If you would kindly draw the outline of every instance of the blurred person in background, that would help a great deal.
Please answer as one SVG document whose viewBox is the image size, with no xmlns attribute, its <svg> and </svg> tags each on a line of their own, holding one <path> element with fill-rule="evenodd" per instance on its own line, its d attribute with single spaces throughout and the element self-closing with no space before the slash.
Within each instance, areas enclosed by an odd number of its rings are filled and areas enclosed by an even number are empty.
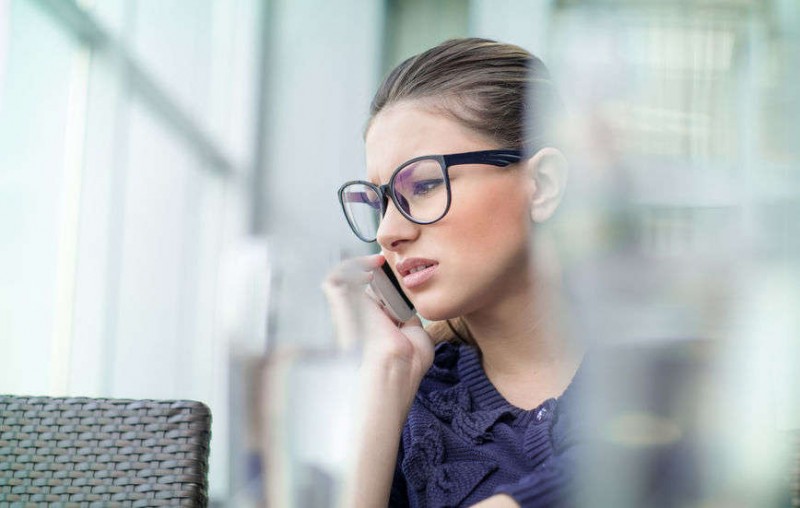
<svg viewBox="0 0 800 508">
<path fill-rule="evenodd" d="M 483 39 L 452 39 L 403 62 L 389 74 L 374 97 L 365 136 L 368 181 L 348 182 L 339 192 L 350 227 L 362 241 L 377 241 L 382 253 L 345 261 L 331 273 L 324 286 L 340 336 L 364 338 L 359 442 L 354 444 L 355 463 L 348 487 L 347 506 L 553 506 L 567 498 L 575 456 L 568 408 L 585 348 L 562 328 L 560 272 L 555 254 L 538 229 L 558 208 L 567 179 L 567 162 L 554 139 L 558 97 L 544 63 L 522 48 Z M 388 263 L 419 315 L 430 323 L 425 327 L 416 315 L 405 323 L 396 322 L 366 287 L 383 263 Z"/>
</svg>

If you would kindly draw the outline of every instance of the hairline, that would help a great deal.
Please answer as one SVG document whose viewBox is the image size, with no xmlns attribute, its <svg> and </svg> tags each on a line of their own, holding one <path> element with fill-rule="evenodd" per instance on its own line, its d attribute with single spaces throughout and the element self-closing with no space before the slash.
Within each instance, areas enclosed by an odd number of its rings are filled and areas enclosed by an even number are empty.
<svg viewBox="0 0 800 508">
<path fill-rule="evenodd" d="M 466 118 L 468 114 L 465 107 L 459 108 L 459 103 L 465 100 L 465 93 L 454 92 L 445 94 L 431 95 L 422 95 L 418 97 L 409 96 L 396 99 L 386 103 L 383 107 L 368 118 L 363 133 L 363 140 L 365 141 L 371 127 L 377 117 L 383 112 L 399 105 L 412 104 L 419 108 L 428 112 L 447 117 L 455 121 L 465 128 L 490 142 L 497 144 L 499 148 L 519 148 L 510 146 L 499 146 L 504 144 L 500 139 L 475 129 Z M 457 109 L 462 109 L 462 114 L 457 113 Z"/>
</svg>

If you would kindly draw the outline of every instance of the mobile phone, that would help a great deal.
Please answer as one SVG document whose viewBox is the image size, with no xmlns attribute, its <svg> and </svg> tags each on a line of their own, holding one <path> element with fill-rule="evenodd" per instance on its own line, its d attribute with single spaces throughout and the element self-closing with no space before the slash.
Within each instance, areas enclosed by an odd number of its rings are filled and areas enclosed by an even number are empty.
<svg viewBox="0 0 800 508">
<path fill-rule="evenodd" d="M 402 290 L 400 284 L 386 261 L 380 268 L 373 271 L 374 275 L 370 283 L 370 287 L 389 314 L 397 321 L 404 322 L 412 318 L 415 314 L 414 308 L 412 303 Z"/>
</svg>

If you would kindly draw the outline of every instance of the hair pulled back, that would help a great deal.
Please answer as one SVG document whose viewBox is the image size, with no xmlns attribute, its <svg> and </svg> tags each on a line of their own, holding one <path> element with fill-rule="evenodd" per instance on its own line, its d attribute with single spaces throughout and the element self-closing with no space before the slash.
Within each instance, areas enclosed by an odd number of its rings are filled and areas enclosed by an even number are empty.
<svg viewBox="0 0 800 508">
<path fill-rule="evenodd" d="M 521 47 L 480 38 L 451 39 L 406 60 L 392 70 L 380 86 L 371 103 L 370 120 L 389 105 L 408 100 L 418 100 L 453 117 L 457 121 L 497 143 L 498 147 L 521 149 L 531 155 L 544 145 L 552 145 L 553 113 L 560 105 L 548 71 L 543 62 Z"/>
</svg>

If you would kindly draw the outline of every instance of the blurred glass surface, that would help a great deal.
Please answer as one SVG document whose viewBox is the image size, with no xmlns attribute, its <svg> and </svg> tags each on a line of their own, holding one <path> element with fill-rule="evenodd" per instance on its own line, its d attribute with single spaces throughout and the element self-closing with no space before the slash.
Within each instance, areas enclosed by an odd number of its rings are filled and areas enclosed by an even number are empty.
<svg viewBox="0 0 800 508">
<path fill-rule="evenodd" d="M 214 415 L 210 493 L 219 506 L 336 506 L 347 461 L 356 354 L 337 346 L 319 283 L 339 259 L 366 251 L 341 218 L 335 192 L 341 182 L 364 176 L 362 134 L 371 96 L 386 69 L 448 37 L 475 35 L 521 44 L 545 61 L 554 73 L 570 114 L 565 128 L 572 171 L 565 205 L 547 231 L 558 244 L 569 300 L 568 326 L 599 348 L 594 388 L 584 416 L 599 429 L 582 477 L 586 506 L 786 506 L 788 454 L 799 449 L 784 434 L 800 430 L 800 272 L 800 92 L 800 4 L 794 0 L 698 0 L 693 2 L 606 0 L 339 1 L 295 0 L 0 0 L 0 392 L 198 399 L 210 404 Z"/>
<path fill-rule="evenodd" d="M 800 301 L 796 220 L 800 203 L 797 147 L 785 139 L 800 128 L 800 98 L 787 77 L 795 72 L 789 62 L 798 56 L 799 9 L 792 2 L 560 2 L 552 20 L 550 62 L 563 88 L 571 116 L 566 128 L 571 148 L 572 176 L 562 222 L 556 226 L 571 298 L 570 326 L 598 348 L 585 408 L 593 440 L 582 469 L 582 505 L 615 506 L 787 506 L 792 456 L 798 453 L 791 434 L 800 427 L 800 324 L 792 310 Z"/>
<path fill-rule="evenodd" d="M 48 379 L 30 367 L 38 364 L 45 373 L 51 360 L 51 338 L 55 321 L 56 269 L 60 243 L 62 191 L 69 183 L 70 174 L 65 171 L 66 126 L 69 122 L 70 81 L 75 69 L 77 46 L 31 2 L 12 2 L 3 9 L 9 16 L 4 22 L 8 29 L 3 46 L 7 51 L 0 113 L 0 213 L 3 261 L 0 267 L 3 290 L 0 294 L 0 319 L 5 353 L 0 368 L 7 391 L 14 392 L 23 389 L 41 393 L 49 389 Z"/>
</svg>

